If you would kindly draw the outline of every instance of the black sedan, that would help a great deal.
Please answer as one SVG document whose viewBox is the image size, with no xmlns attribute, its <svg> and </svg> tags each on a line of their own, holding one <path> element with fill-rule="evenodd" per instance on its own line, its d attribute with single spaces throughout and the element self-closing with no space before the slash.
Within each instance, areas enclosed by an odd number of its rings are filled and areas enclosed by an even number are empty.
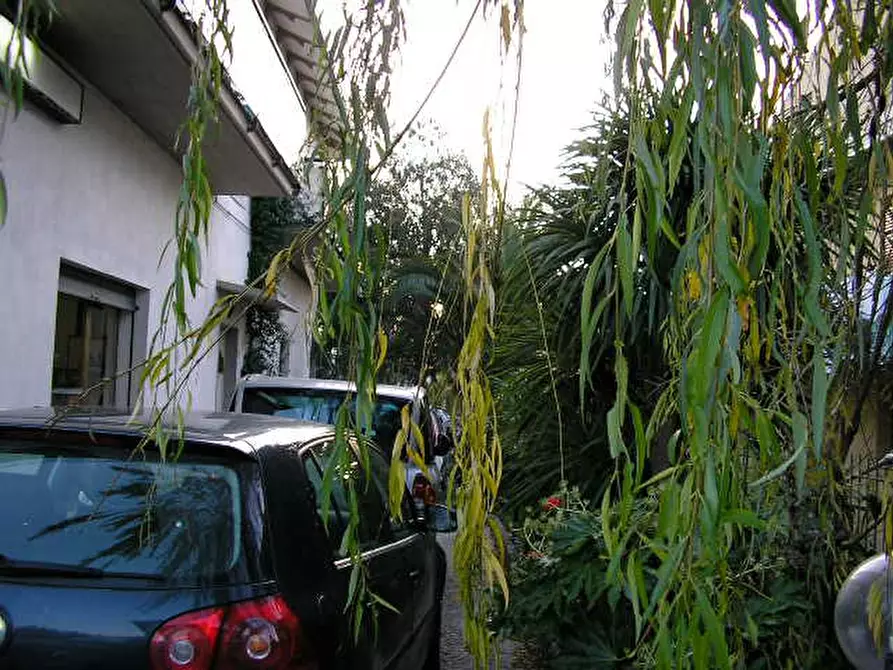
<svg viewBox="0 0 893 670">
<path fill-rule="evenodd" d="M 49 410 L 0 414 L 0 669 L 66 668 L 70 670 L 140 668 L 159 670 L 354 668 L 432 670 L 439 668 L 440 607 L 446 560 L 431 531 L 431 525 L 452 526 L 442 509 L 428 522 L 416 518 L 407 492 L 403 522 L 387 514 L 387 461 L 373 450 L 368 473 L 357 458 L 333 480 L 330 504 L 322 505 L 322 478 L 335 447 L 332 427 L 272 417 L 228 414 L 189 415 L 183 439 L 171 438 L 160 450 L 157 444 L 137 451 L 141 430 L 122 415 L 56 416 Z M 352 478 L 358 493 L 359 533 L 369 602 L 385 600 L 390 607 L 368 608 L 357 638 L 351 611 L 345 611 L 353 565 L 340 549 L 349 518 L 346 482 Z"/>
</svg>

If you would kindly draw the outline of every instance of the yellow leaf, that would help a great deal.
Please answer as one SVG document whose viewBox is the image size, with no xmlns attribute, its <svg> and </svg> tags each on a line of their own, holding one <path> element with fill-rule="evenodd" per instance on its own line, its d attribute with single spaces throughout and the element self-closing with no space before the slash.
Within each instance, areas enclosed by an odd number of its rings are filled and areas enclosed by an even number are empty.
<svg viewBox="0 0 893 670">
<path fill-rule="evenodd" d="M 749 297 L 744 296 L 737 299 L 737 309 L 742 321 L 742 328 L 745 332 L 748 330 L 750 321 L 749 315 L 752 302 Z"/>
<path fill-rule="evenodd" d="M 379 350 L 378 358 L 375 367 L 376 375 L 384 363 L 388 347 L 388 340 L 383 330 L 379 328 L 377 335 Z"/>
<path fill-rule="evenodd" d="M 511 39 L 511 22 L 508 4 L 504 2 L 501 9 L 501 25 L 503 42 L 506 52 L 509 48 Z"/>
<path fill-rule="evenodd" d="M 278 282 L 278 278 L 279 266 L 287 256 L 288 250 L 284 249 L 278 252 L 271 260 L 264 279 L 264 293 L 265 297 L 270 297 L 275 293 Z"/>
<path fill-rule="evenodd" d="M 701 282 L 699 274 L 694 270 L 689 270 L 686 274 L 685 280 L 686 292 L 688 299 L 693 302 L 699 300 L 701 293 Z"/>
<path fill-rule="evenodd" d="M 488 581 L 492 582 L 494 578 L 498 582 L 503 594 L 504 600 L 507 607 L 509 603 L 509 589 L 506 577 L 504 571 L 500 562 L 494 553 L 488 551 L 485 553 L 488 570 Z"/>
</svg>

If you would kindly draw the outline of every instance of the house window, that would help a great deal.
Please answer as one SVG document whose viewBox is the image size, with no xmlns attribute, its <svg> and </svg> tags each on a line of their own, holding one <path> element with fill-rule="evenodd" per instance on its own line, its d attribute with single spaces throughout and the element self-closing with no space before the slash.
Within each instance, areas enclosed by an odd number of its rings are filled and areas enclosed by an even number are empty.
<svg viewBox="0 0 893 670">
<path fill-rule="evenodd" d="M 57 306 L 52 377 L 52 401 L 54 405 L 126 406 L 129 402 L 133 331 L 133 314 L 136 308 L 135 293 L 131 288 L 108 279 L 63 264 L 61 269 Z"/>
</svg>

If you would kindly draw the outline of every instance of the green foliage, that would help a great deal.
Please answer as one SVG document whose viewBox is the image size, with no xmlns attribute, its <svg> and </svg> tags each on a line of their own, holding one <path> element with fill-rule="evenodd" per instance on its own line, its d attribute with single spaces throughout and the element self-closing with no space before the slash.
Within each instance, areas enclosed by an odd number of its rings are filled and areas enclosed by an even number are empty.
<svg viewBox="0 0 893 670">
<path fill-rule="evenodd" d="M 615 403 L 617 357 L 613 343 L 626 332 L 628 340 L 624 348 L 628 398 L 648 417 L 654 410 L 659 390 L 671 376 L 659 346 L 662 324 L 669 312 L 671 298 L 667 289 L 672 279 L 677 250 L 664 238 L 656 239 L 653 269 L 640 258 L 630 279 L 635 287 L 634 321 L 619 324 L 612 307 L 614 294 L 607 285 L 617 273 L 614 263 L 605 262 L 621 214 L 615 200 L 623 185 L 622 163 L 629 150 L 629 113 L 600 110 L 583 138 L 570 148 L 564 172 L 565 185 L 534 190 L 514 216 L 503 246 L 498 318 L 498 346 L 492 369 L 501 406 L 500 422 L 506 445 L 505 499 L 510 511 L 518 512 L 555 489 L 561 480 L 560 438 L 564 442 L 565 478 L 587 498 L 599 499 L 612 473 L 606 426 L 607 415 Z M 684 233 L 684 210 L 691 198 L 691 164 L 683 163 L 668 208 L 676 214 L 668 223 Z M 587 350 L 580 347 L 585 336 L 597 343 Z M 555 412 L 554 393 L 562 413 Z"/>
<path fill-rule="evenodd" d="M 248 343 L 242 368 L 243 374 L 260 374 L 275 376 L 281 374 L 281 351 L 283 344 L 288 341 L 288 333 L 280 321 L 278 312 L 266 310 L 253 306 L 246 313 L 246 330 Z"/>
<path fill-rule="evenodd" d="M 534 510 L 528 509 L 523 525 L 516 533 L 520 547 L 511 567 L 512 602 L 497 622 L 502 634 L 537 643 L 550 667 L 569 668 L 653 666 L 657 661 L 637 634 L 637 613 L 620 582 L 613 576 L 619 567 L 603 542 L 601 512 L 594 509 L 573 490 L 562 490 Z M 760 524 L 729 557 L 729 581 L 740 606 L 719 621 L 723 633 L 740 644 L 739 668 L 785 668 L 792 657 L 800 658 L 804 667 L 849 669 L 834 639 L 833 608 L 839 581 L 835 566 L 859 560 L 869 548 L 858 543 L 831 545 L 824 542 L 820 520 L 794 509 L 794 531 L 780 525 Z M 670 562 L 629 563 L 648 592 L 664 591 L 672 578 L 671 565 L 679 565 L 677 558 Z M 643 522 L 656 513 L 660 500 L 645 497 L 636 503 L 631 515 Z M 659 522 L 665 530 L 672 521 L 665 513 Z"/>
<path fill-rule="evenodd" d="M 602 531 L 601 511 L 593 508 L 575 489 L 564 489 L 526 510 L 524 524 L 515 532 L 519 546 L 511 571 L 512 602 L 497 622 L 500 631 L 510 637 L 536 642 L 550 668 L 619 668 L 656 664 L 645 639 L 636 630 L 642 617 L 617 576 L 619 567 L 651 593 L 665 592 L 681 559 L 671 554 L 668 561 L 637 562 L 634 554 L 624 557 L 625 567 L 609 554 Z M 832 615 L 836 592 L 835 565 L 858 559 L 868 547 L 855 544 L 834 547 L 822 541 L 823 531 L 820 520 L 800 509 L 792 510 L 794 527 L 756 523 L 740 546 L 731 552 L 729 560 L 729 582 L 740 606 L 718 622 L 723 634 L 738 642 L 741 652 L 737 668 L 785 668 L 792 657 L 800 658 L 805 667 L 845 669 L 849 667 L 835 642 Z M 665 501 L 643 496 L 629 513 L 640 523 L 659 515 L 660 532 L 666 532 L 675 521 L 658 507 Z M 746 515 L 740 513 L 737 522 L 747 523 Z"/>
<path fill-rule="evenodd" d="M 550 667 L 572 669 L 620 668 L 629 666 L 628 651 L 634 646 L 633 613 L 628 601 L 621 599 L 618 586 L 610 587 L 607 578 L 609 564 L 601 532 L 600 516 L 579 495 L 577 489 L 566 489 L 538 502 L 537 508 L 527 508 L 523 525 L 515 534 L 520 546 L 513 560 L 511 573 L 512 599 L 506 611 L 497 621 L 498 628 L 508 636 L 536 642 Z"/>
<path fill-rule="evenodd" d="M 162 314 L 159 332 L 163 337 L 170 313 L 175 317 L 177 335 L 181 337 L 187 335 L 189 324 L 186 308 L 186 287 L 194 298 L 201 276 L 201 257 L 200 240 L 208 238 L 208 228 L 213 201 L 213 192 L 203 153 L 203 144 L 207 133 L 218 121 L 219 94 L 223 87 L 224 61 L 232 56 L 232 29 L 229 25 L 226 0 L 207 0 L 207 15 L 201 13 L 193 32 L 199 44 L 198 55 L 192 68 L 192 79 L 187 104 L 187 118 L 180 131 L 175 148 L 182 155 L 181 164 L 183 180 L 177 204 L 174 237 L 174 277 L 162 304 Z M 206 25 L 211 26 L 206 39 L 203 30 Z"/>
<path fill-rule="evenodd" d="M 727 624 L 748 608 L 750 592 L 737 567 L 750 561 L 765 579 L 798 531 L 792 509 L 815 521 L 812 551 L 826 558 L 824 591 L 812 589 L 811 576 L 798 574 L 792 583 L 807 583 L 806 596 L 827 614 L 829 601 L 819 597 L 853 558 L 834 549 L 848 521 L 840 502 L 841 466 L 850 448 L 860 412 L 842 421 L 837 411 L 855 384 L 863 398 L 877 359 L 855 355 L 864 366 L 842 365 L 862 326 L 860 314 L 867 301 L 864 286 L 879 283 L 887 269 L 876 262 L 873 227 L 885 218 L 889 156 L 883 112 L 890 89 L 890 59 L 876 57 L 893 32 L 890 9 L 862 14 L 862 30 L 856 30 L 850 5 L 833 2 L 808 7 L 803 19 L 789 3 L 731 3 L 690 0 L 679 5 L 630 1 L 616 20 L 615 94 L 630 111 L 629 149 L 621 164 L 623 188 L 613 200 L 619 214 L 612 239 L 592 271 L 600 276 L 588 294 L 613 296 L 597 317 L 586 304 L 580 359 L 613 345 L 616 371 L 622 371 L 648 311 L 637 276 L 659 274 L 661 245 L 678 248 L 667 287 L 668 311 L 661 324 L 662 352 L 669 375 L 645 424 L 629 387 L 619 383 L 606 430 L 614 464 L 611 483 L 602 499 L 602 536 L 615 568 L 607 577 L 621 585 L 636 614 L 637 665 L 662 668 L 732 668 L 747 662 L 751 651 L 746 635 Z M 825 667 L 818 636 L 785 630 L 769 666 Z M 692 192 L 679 219 L 670 206 L 682 164 L 692 164 Z M 649 462 L 667 425 L 674 431 L 665 452 L 668 468 L 649 481 Z M 811 92 L 807 74 L 821 62 L 830 64 L 824 96 Z M 630 514 L 638 500 L 655 497 L 660 503 L 643 519 Z M 639 570 L 654 565 L 660 587 L 648 588 Z M 598 332 L 611 319 L 615 340 L 607 343 Z M 813 27 L 820 31 L 812 49 L 804 36 Z M 862 75 L 877 83 L 870 89 L 858 85 Z"/>
<path fill-rule="evenodd" d="M 299 195 L 291 198 L 251 198 L 251 246 L 248 256 L 248 276 L 253 278 L 265 274 L 274 256 L 297 234 L 318 224 L 318 217 L 311 213 L 305 200 Z"/>
<path fill-rule="evenodd" d="M 192 65 L 185 120 L 178 133 L 174 148 L 180 154 L 182 181 L 175 212 L 173 236 L 161 252 L 160 266 L 173 245 L 173 277 L 162 301 L 158 324 L 151 340 L 147 357 L 141 368 L 138 397 L 133 414 L 135 418 L 147 404 L 151 417 L 136 452 L 151 442 L 157 445 L 162 459 L 170 457 L 176 460 L 184 446 L 183 436 L 184 414 L 192 408 L 191 393 L 184 391 L 193 371 L 225 336 L 232 316 L 242 316 L 250 305 L 244 295 L 226 296 L 215 302 L 206 318 L 197 326 L 192 326 L 187 315 L 188 296 L 194 297 L 202 281 L 201 240 L 207 242 L 214 195 L 203 153 L 204 140 L 219 120 L 219 96 L 224 85 L 225 63 L 232 55 L 232 29 L 226 0 L 207 0 L 199 16 L 193 17 L 192 34 L 198 46 L 197 55 Z M 165 415 L 174 418 L 176 449 L 170 450 L 168 444 L 171 438 L 162 427 Z"/>
<path fill-rule="evenodd" d="M 314 335 L 322 351 L 348 352 L 345 377 L 356 385 L 353 397 L 346 398 L 336 417 L 336 448 L 323 476 L 323 503 L 328 505 L 333 477 L 350 467 L 356 457 L 368 474 L 368 446 L 362 435 L 370 433 L 377 374 L 386 355 L 387 340 L 380 326 L 381 311 L 377 299 L 381 290 L 383 259 L 382 230 L 370 224 L 367 217 L 367 197 L 374 178 L 395 147 L 385 111 L 389 98 L 391 58 L 403 38 L 403 16 L 399 1 L 392 0 L 380 8 L 368 2 L 327 41 L 325 67 L 331 78 L 332 90 L 339 113 L 337 158 L 328 165 L 324 188 L 322 244 L 317 263 L 319 305 Z M 355 637 L 368 622 L 366 614 L 391 605 L 369 590 L 358 534 L 357 490 L 352 479 L 346 486 L 350 519 L 341 547 L 353 564 L 346 609 L 351 615 Z M 279 260 L 286 263 L 294 249 L 294 241 Z M 399 501 L 391 500 L 391 508 L 400 511 Z M 378 163 L 372 164 L 373 150 L 378 152 Z M 270 266 L 276 267 L 278 255 Z"/>
<path fill-rule="evenodd" d="M 381 306 L 381 328 L 388 338 L 388 355 L 380 373 L 380 380 L 397 383 L 417 384 L 427 370 L 454 370 L 462 337 L 461 294 L 461 265 L 464 252 L 461 212 L 463 197 L 478 191 L 477 180 L 465 156 L 434 148 L 442 139 L 439 134 L 410 131 L 380 177 L 370 184 L 367 202 L 369 226 L 381 231 L 382 282 L 375 299 Z M 343 377 L 349 364 L 348 351 L 314 351 L 318 369 L 328 376 Z"/>
<path fill-rule="evenodd" d="M 251 202 L 251 246 L 248 256 L 248 277 L 264 276 L 273 258 L 293 237 L 317 224 L 316 217 L 310 214 L 305 201 L 298 196 L 292 198 L 253 198 Z M 265 310 L 257 306 L 251 306 L 246 313 L 246 326 L 248 345 L 242 371 L 247 374 L 256 373 L 274 375 L 280 374 L 280 354 L 282 345 L 288 341 L 289 334 L 281 322 L 277 312 Z M 304 258 L 297 258 L 297 262 L 302 263 Z"/>
<path fill-rule="evenodd" d="M 454 550 L 454 560 L 458 574 L 460 598 L 465 612 L 464 631 L 466 645 L 471 653 L 476 669 L 487 667 L 493 651 L 493 641 L 488 622 L 497 610 L 493 589 L 498 586 L 507 605 L 509 596 L 505 566 L 505 548 L 501 543 L 501 534 L 494 517 L 503 466 L 501 441 L 498 432 L 495 403 L 486 366 L 486 356 L 492 347 L 495 306 L 491 268 L 498 224 L 474 214 L 468 196 L 462 212 L 466 241 L 464 273 L 466 334 L 457 362 L 457 412 L 463 431 L 454 451 L 454 459 L 462 482 L 451 481 L 450 490 L 462 515 Z M 492 188 L 499 195 L 498 186 L 485 179 L 481 191 L 479 211 L 488 213 L 488 198 Z M 487 540 L 492 535 L 496 542 Z"/>
</svg>

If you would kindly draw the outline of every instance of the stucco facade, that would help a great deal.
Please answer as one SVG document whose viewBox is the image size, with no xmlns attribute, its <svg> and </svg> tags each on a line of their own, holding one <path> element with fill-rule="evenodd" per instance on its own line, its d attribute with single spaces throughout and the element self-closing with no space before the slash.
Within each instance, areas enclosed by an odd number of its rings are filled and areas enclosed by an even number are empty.
<svg viewBox="0 0 893 670">
<path fill-rule="evenodd" d="M 119 101 L 114 103 L 79 71 L 69 69 L 85 89 L 79 123 L 64 124 L 40 107 L 27 102 L 19 117 L 7 123 L 0 150 L 8 194 L 8 216 L 0 231 L 0 408 L 46 405 L 58 401 L 62 390 L 53 388 L 62 357 L 78 362 L 78 346 L 84 349 L 83 365 L 115 373 L 115 393 L 95 396 L 106 404 L 131 406 L 137 394 L 138 373 L 128 376 L 125 372 L 143 361 L 160 319 L 163 298 L 172 278 L 173 247 L 159 264 L 160 254 L 171 237 L 181 178 L 179 162 L 170 145 L 160 141 Z M 243 195 L 221 195 L 215 199 L 207 245 L 202 244 L 202 283 L 187 309 L 192 323 L 200 323 L 221 294 L 219 282 L 242 286 L 246 281 L 250 234 L 250 184 L 260 182 L 255 175 Z M 246 342 L 243 323 L 239 320 L 195 369 L 187 387 L 191 406 L 196 409 L 222 408 L 233 376 L 239 375 Z M 310 305 L 310 292 L 305 279 L 289 276 L 281 298 L 298 311 L 282 313 L 292 333 L 302 333 Z M 69 299 L 73 323 L 86 310 L 95 310 L 93 331 L 60 333 L 61 296 L 75 286 L 82 287 Z M 307 338 L 299 335 L 290 346 L 291 374 L 306 374 Z M 245 163 L 233 167 L 234 175 L 226 175 L 226 160 L 216 174 L 237 184 Z M 90 294 L 89 282 L 96 280 L 97 294 Z M 262 160 L 259 169 L 271 169 Z"/>
</svg>

